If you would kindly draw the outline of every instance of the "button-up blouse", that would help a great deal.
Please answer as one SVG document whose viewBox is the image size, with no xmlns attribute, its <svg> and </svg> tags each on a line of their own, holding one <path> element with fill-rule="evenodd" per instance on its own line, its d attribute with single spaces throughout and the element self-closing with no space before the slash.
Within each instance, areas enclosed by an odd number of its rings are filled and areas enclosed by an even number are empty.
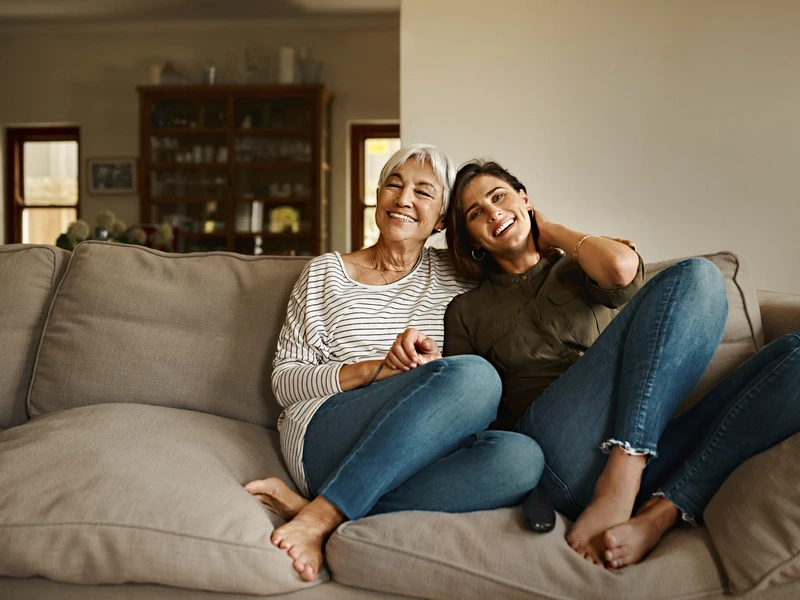
<svg viewBox="0 0 800 600">
<path fill-rule="evenodd" d="M 640 256 L 639 269 L 632 282 L 623 288 L 608 290 L 599 287 L 571 257 L 553 252 L 523 274 L 494 273 L 480 286 L 457 297 L 450 303 L 446 313 L 444 355 L 477 354 L 488 360 L 498 370 L 503 382 L 503 394 L 495 428 L 512 429 L 530 404 L 537 398 L 583 354 L 611 321 L 623 305 L 631 299 L 644 283 L 643 263 Z"/>
</svg>

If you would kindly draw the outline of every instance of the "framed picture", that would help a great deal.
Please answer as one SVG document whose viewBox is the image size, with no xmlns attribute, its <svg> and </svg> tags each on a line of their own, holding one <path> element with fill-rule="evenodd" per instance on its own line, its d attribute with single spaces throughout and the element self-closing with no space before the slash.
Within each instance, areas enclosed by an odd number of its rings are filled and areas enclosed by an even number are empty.
<svg viewBox="0 0 800 600">
<path fill-rule="evenodd" d="M 87 169 L 88 193 L 97 195 L 110 194 L 132 194 L 136 192 L 137 183 L 136 158 L 88 158 L 87 163 Z"/>
</svg>

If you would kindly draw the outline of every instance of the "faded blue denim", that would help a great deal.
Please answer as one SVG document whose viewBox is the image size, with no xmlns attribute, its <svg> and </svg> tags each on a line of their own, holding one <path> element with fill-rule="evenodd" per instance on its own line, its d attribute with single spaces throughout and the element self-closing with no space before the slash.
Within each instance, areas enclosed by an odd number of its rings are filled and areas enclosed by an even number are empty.
<svg viewBox="0 0 800 600">
<path fill-rule="evenodd" d="M 660 458 L 651 462 L 644 471 L 640 501 L 646 500 L 654 490 L 671 501 L 683 514 L 684 519 L 694 524 L 701 522 L 703 509 L 735 468 L 749 458 L 779 443 L 800 431 L 800 331 L 774 340 L 736 370 L 689 410 L 671 420 L 659 442 Z"/>
<path fill-rule="evenodd" d="M 495 419 L 502 389 L 499 377 L 488 361 L 476 356 L 457 356 L 437 360 L 367 387 L 341 393 L 329 398 L 317 412 L 308 427 L 304 445 L 304 464 L 312 496 L 321 495 L 338 507 L 349 519 L 402 510 L 465 512 L 506 507 L 520 503 L 526 494 L 537 485 L 545 464 L 539 445 L 527 436 L 512 432 L 482 431 Z"/>
<path fill-rule="evenodd" d="M 653 276 L 620 312 L 582 357 L 530 406 L 515 428 L 539 442 L 547 460 L 541 484 L 550 495 L 557 510 L 574 520 L 593 498 L 595 484 L 607 461 L 607 456 L 599 449 L 612 441 L 632 452 L 649 454 L 649 465 L 670 462 L 670 458 L 657 458 L 663 450 L 660 440 L 672 416 L 702 377 L 721 340 L 727 316 L 727 304 L 724 276 L 709 260 L 694 258 L 678 263 Z"/>
</svg>

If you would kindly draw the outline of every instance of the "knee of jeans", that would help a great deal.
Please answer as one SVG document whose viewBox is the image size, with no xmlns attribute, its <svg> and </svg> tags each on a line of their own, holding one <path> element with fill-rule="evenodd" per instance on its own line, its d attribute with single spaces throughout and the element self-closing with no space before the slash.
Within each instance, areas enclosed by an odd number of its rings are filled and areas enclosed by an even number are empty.
<svg viewBox="0 0 800 600">
<path fill-rule="evenodd" d="M 720 269 L 709 260 L 701 257 L 692 257 L 678 263 L 684 272 L 685 276 L 689 277 L 694 284 L 693 288 L 698 298 L 712 314 L 718 313 L 727 316 L 728 303 L 725 277 Z"/>
<path fill-rule="evenodd" d="M 544 470 L 545 461 L 543 451 L 537 442 L 526 435 L 502 431 L 493 432 L 502 442 L 504 451 L 498 457 L 498 469 L 514 479 L 514 484 L 523 489 L 532 489 L 538 484 Z"/>
<path fill-rule="evenodd" d="M 490 405 L 491 410 L 496 411 L 499 400 L 502 393 L 502 382 L 496 370 L 488 361 L 477 355 L 462 355 L 443 359 L 442 367 L 452 369 L 450 374 L 452 378 L 451 383 L 454 388 L 459 388 L 469 393 L 469 396 L 477 401 L 484 400 Z"/>
</svg>

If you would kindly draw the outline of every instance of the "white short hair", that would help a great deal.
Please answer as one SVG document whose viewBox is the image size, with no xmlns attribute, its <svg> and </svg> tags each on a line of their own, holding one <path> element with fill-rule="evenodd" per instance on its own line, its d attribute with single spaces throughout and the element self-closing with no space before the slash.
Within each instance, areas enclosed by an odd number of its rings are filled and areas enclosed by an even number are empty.
<svg viewBox="0 0 800 600">
<path fill-rule="evenodd" d="M 417 162 L 429 162 L 435 175 L 443 187 L 443 206 L 440 216 L 444 216 L 447 212 L 450 196 L 456 173 L 456 166 L 446 153 L 434 146 L 425 144 L 413 144 L 400 149 L 391 156 L 382 169 L 378 181 L 378 188 L 382 187 L 389 176 L 403 164 L 413 157 Z"/>
</svg>

